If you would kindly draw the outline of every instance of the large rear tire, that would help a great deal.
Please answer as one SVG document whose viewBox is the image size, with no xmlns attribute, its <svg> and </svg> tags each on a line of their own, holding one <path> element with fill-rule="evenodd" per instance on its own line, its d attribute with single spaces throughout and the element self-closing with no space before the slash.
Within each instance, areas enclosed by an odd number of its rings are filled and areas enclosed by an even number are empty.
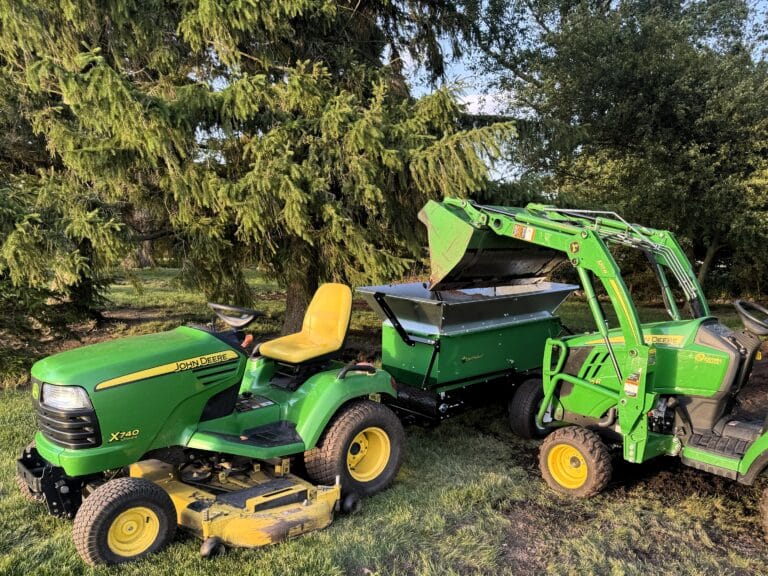
<svg viewBox="0 0 768 576">
<path fill-rule="evenodd" d="M 611 458 L 608 449 L 596 433 L 579 426 L 566 426 L 555 431 L 546 438 L 540 447 L 539 464 L 543 478 L 551 488 L 563 494 L 579 498 L 587 498 L 593 496 L 603 490 L 610 480 L 612 472 Z"/>
<path fill-rule="evenodd" d="M 401 465 L 404 433 L 401 423 L 394 413 L 384 405 L 368 400 L 358 400 L 344 406 L 331 421 L 315 447 L 305 452 L 305 466 L 311 479 L 320 484 L 331 485 L 340 477 L 343 494 L 371 495 L 385 489 L 392 483 Z"/>
<path fill-rule="evenodd" d="M 541 378 L 532 378 L 524 381 L 516 390 L 508 406 L 508 416 L 510 427 L 513 433 L 522 438 L 529 439 L 543 438 L 551 431 L 545 427 L 536 426 L 536 417 L 544 397 L 543 385 Z"/>
<path fill-rule="evenodd" d="M 164 490 L 152 482 L 137 478 L 124 477 L 112 480 L 98 487 L 83 503 L 75 516 L 73 534 L 76 549 L 85 562 L 93 566 L 100 564 L 116 564 L 136 560 L 161 549 L 173 539 L 177 525 L 176 512 L 172 500 Z"/>
</svg>

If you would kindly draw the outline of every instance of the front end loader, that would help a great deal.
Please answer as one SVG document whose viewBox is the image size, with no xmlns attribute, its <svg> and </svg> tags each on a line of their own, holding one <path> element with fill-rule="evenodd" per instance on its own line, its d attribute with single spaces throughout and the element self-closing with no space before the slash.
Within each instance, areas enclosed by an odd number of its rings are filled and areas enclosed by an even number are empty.
<svg viewBox="0 0 768 576">
<path fill-rule="evenodd" d="M 550 272 L 553 260 L 567 261 L 575 269 L 597 328 L 593 333 L 549 338 L 545 344 L 540 381 L 519 389 L 509 407 L 515 431 L 527 437 L 547 436 L 541 447 L 539 463 L 544 480 L 556 491 L 578 497 L 592 496 L 604 488 L 610 479 L 612 448 L 618 450 L 626 461 L 638 463 L 663 455 L 678 457 L 686 465 L 751 485 L 768 467 L 768 418 L 746 419 L 734 411 L 756 361 L 761 359 L 768 328 L 768 309 L 740 300 L 735 304 L 746 329 L 734 331 L 713 317 L 691 265 L 672 233 L 631 224 L 612 213 L 561 209 L 532 203 L 524 209 L 478 205 L 466 200 L 447 199 L 441 203 L 430 202 L 419 215 L 428 227 L 432 267 L 431 288 L 482 287 L 523 280 Z M 612 251 L 616 246 L 644 253 L 657 277 L 669 320 L 642 324 Z M 610 305 L 610 317 L 603 308 Z M 768 532 L 768 518 L 762 519 Z"/>
</svg>

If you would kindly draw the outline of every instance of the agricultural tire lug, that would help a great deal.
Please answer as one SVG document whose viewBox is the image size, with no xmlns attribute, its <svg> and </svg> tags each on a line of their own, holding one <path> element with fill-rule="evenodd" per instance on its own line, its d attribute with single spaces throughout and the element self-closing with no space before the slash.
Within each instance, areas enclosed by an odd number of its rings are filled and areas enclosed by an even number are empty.
<svg viewBox="0 0 768 576">
<path fill-rule="evenodd" d="M 540 470 L 544 479 L 552 489 L 563 494 L 580 498 L 591 497 L 603 490 L 610 480 L 612 472 L 611 456 L 609 450 L 597 434 L 581 426 L 567 426 L 556 430 L 545 439 L 540 448 L 539 457 Z"/>
</svg>

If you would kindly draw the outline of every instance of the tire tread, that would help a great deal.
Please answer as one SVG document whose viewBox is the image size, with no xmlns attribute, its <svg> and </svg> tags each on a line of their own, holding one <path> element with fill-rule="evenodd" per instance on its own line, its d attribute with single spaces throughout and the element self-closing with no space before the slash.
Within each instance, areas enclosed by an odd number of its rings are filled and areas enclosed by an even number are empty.
<svg viewBox="0 0 768 576">
<path fill-rule="evenodd" d="M 125 500 L 132 499 L 144 503 L 154 504 L 167 514 L 172 513 L 171 520 L 165 523 L 165 534 L 162 533 L 163 523 L 161 518 L 161 533 L 158 537 L 159 546 L 154 545 L 144 553 L 140 554 L 137 558 L 156 551 L 172 540 L 176 530 L 176 514 L 173 502 L 164 490 L 152 482 L 142 479 L 130 477 L 124 477 L 109 481 L 97 488 L 83 503 L 77 513 L 73 527 L 73 537 L 76 549 L 85 562 L 93 566 L 100 564 L 116 563 L 134 559 L 128 558 L 115 560 L 109 550 L 104 550 L 100 539 L 103 531 L 109 528 L 104 525 L 112 509 L 120 506 Z"/>
<path fill-rule="evenodd" d="M 337 474 L 342 476 L 341 463 L 346 462 L 346 449 L 345 438 L 354 430 L 375 418 L 382 418 L 388 425 L 393 457 L 397 458 L 395 469 L 383 485 L 377 485 L 375 491 L 383 490 L 393 481 L 400 467 L 401 453 L 400 447 L 404 441 L 404 434 L 401 423 L 391 410 L 378 402 L 365 399 L 353 401 L 342 407 L 321 436 L 315 448 L 305 451 L 304 460 L 308 476 L 315 482 L 326 485 L 335 484 Z"/>
<path fill-rule="evenodd" d="M 580 498 L 588 498 L 594 496 L 605 488 L 609 482 L 612 474 L 611 456 L 606 446 L 596 433 L 583 427 L 570 425 L 556 430 L 545 439 L 540 448 L 539 457 L 539 464 L 542 475 L 549 486 L 558 492 Z M 590 472 L 584 485 L 576 489 L 567 489 L 556 482 L 549 471 L 547 463 L 547 457 L 549 449 L 552 445 L 563 443 L 572 445 L 580 451 L 587 461 Z"/>
</svg>

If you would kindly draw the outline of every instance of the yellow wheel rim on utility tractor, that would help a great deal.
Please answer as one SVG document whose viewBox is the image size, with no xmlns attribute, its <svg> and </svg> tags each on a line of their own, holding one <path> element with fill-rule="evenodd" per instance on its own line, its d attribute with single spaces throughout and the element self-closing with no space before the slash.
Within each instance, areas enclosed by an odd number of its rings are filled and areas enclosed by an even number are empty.
<svg viewBox="0 0 768 576">
<path fill-rule="evenodd" d="M 549 452 L 547 456 L 547 465 L 552 478 L 559 484 L 565 488 L 574 490 L 579 488 L 586 482 L 588 475 L 588 466 L 583 456 L 575 447 L 565 444 L 557 444 Z"/>
<path fill-rule="evenodd" d="M 385 431 L 377 427 L 370 427 L 363 430 L 354 437 L 347 452 L 347 465 L 349 472 L 353 479 L 359 482 L 369 482 L 378 477 L 385 469 L 390 459 L 391 451 L 390 439 Z"/>
<path fill-rule="evenodd" d="M 160 530 L 160 521 L 156 513 L 148 507 L 137 506 L 128 509 L 117 516 L 110 526 L 107 536 L 107 543 L 109 548 L 114 554 L 124 557 L 132 557 L 140 554 L 149 549 L 158 537 Z"/>
</svg>

